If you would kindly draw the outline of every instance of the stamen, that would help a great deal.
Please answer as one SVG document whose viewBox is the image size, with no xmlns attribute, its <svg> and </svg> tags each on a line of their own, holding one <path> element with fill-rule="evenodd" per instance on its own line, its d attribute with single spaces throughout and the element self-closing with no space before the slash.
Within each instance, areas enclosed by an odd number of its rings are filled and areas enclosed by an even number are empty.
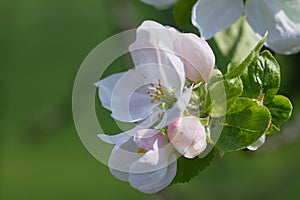
<svg viewBox="0 0 300 200">
<path fill-rule="evenodd" d="M 150 103 L 152 103 L 152 104 L 159 101 L 160 102 L 160 106 L 165 108 L 167 105 L 167 107 L 171 107 L 176 100 L 173 95 L 173 92 L 170 92 L 166 90 L 165 89 L 162 85 L 160 79 L 158 79 L 157 84 L 151 83 L 149 85 L 149 89 L 147 92 L 147 93 L 151 98 Z"/>
<path fill-rule="evenodd" d="M 138 154 L 142 154 L 146 152 L 144 148 L 138 148 L 137 151 Z"/>
<path fill-rule="evenodd" d="M 147 91 L 147 93 L 152 99 L 151 98 L 150 102 L 153 103 L 157 101 L 160 101 L 162 96 L 164 95 L 163 89 L 161 83 L 162 82 L 158 79 L 157 87 L 156 88 L 154 83 L 150 83 L 150 87 L 151 87 L 149 91 Z"/>
</svg>

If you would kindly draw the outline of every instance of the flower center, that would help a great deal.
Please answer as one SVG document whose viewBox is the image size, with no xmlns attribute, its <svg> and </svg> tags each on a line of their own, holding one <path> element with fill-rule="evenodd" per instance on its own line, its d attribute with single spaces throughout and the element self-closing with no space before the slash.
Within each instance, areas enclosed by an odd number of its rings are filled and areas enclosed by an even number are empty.
<svg viewBox="0 0 300 200">
<path fill-rule="evenodd" d="M 174 91 L 169 91 L 164 87 L 162 85 L 160 80 L 158 78 L 158 80 L 157 84 L 151 83 L 150 84 L 149 89 L 147 92 L 147 93 L 151 98 L 150 102 L 152 103 L 152 104 L 156 102 L 160 102 L 159 106 L 164 109 L 167 109 L 173 106 L 176 101 L 176 99 L 174 96 Z"/>
</svg>

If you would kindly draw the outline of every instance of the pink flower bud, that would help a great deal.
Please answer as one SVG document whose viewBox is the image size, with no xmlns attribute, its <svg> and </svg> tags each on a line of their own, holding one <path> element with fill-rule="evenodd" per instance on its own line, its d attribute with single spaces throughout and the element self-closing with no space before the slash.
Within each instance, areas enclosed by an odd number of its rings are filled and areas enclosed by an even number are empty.
<svg viewBox="0 0 300 200">
<path fill-rule="evenodd" d="M 199 118 L 198 118 L 191 116 L 187 116 L 179 118 L 168 126 L 168 136 L 171 143 L 176 150 L 187 158 L 193 158 L 197 156 L 202 152 L 205 150 L 207 144 L 206 141 L 206 134 L 204 126 L 200 123 Z"/>
<path fill-rule="evenodd" d="M 183 61 L 186 74 L 186 77 L 190 80 L 196 83 L 202 81 L 206 81 L 210 79 L 213 70 L 215 65 L 215 58 L 214 54 L 212 50 L 206 41 L 194 34 L 190 33 L 184 33 L 186 34 L 181 34 L 181 38 L 175 42 L 175 51 L 178 52 L 178 55 L 181 59 Z"/>
</svg>

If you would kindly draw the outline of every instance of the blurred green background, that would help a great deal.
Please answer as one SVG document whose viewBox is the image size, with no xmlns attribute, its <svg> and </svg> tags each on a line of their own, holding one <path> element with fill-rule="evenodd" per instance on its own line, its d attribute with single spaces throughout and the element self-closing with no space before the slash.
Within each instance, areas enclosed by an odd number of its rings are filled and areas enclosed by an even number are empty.
<svg viewBox="0 0 300 200">
<path fill-rule="evenodd" d="M 269 138 L 265 146 L 257 152 L 242 152 L 229 154 L 222 158 L 218 158 L 204 171 L 190 183 L 175 185 L 156 195 L 145 195 L 131 188 L 128 183 L 117 180 L 110 173 L 108 168 L 92 157 L 82 144 L 77 134 L 72 120 L 71 101 L 73 82 L 80 65 L 88 53 L 102 41 L 111 36 L 127 29 L 136 28 L 144 19 L 151 19 L 156 20 L 163 24 L 175 25 L 170 10 L 164 11 L 159 11 L 136 0 L 0 0 L 1 41 L 0 54 L 1 61 L 0 98 L 0 199 L 8 200 L 21 199 L 42 199 L 143 199 L 147 200 L 184 199 L 300 199 L 300 173 L 300 146 L 299 131 L 300 125 L 299 110 L 298 67 L 299 55 L 289 56 L 277 56 L 282 67 L 282 84 L 281 93 L 289 97 L 294 105 L 294 112 L 290 122 L 283 127 L 282 133 Z"/>
</svg>

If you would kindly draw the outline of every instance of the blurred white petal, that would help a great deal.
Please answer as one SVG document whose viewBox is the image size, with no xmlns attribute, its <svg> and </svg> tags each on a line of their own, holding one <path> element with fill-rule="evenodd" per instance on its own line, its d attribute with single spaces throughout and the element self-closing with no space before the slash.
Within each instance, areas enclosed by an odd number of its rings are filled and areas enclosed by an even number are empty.
<svg viewBox="0 0 300 200">
<path fill-rule="evenodd" d="M 242 0 L 199 0 L 194 6 L 192 12 L 192 22 L 194 26 L 198 28 L 202 38 L 206 40 L 214 36 L 216 33 L 229 27 L 236 22 L 243 13 L 244 5 Z"/>
<path fill-rule="evenodd" d="M 256 33 L 261 37 L 268 31 L 268 37 L 266 42 L 266 46 L 267 46 L 276 52 L 282 54 L 292 54 L 300 52 L 300 0 L 269 0 L 259 1 L 249 0 L 246 4 L 245 8 L 245 12 L 248 21 L 251 26 Z"/>
</svg>

